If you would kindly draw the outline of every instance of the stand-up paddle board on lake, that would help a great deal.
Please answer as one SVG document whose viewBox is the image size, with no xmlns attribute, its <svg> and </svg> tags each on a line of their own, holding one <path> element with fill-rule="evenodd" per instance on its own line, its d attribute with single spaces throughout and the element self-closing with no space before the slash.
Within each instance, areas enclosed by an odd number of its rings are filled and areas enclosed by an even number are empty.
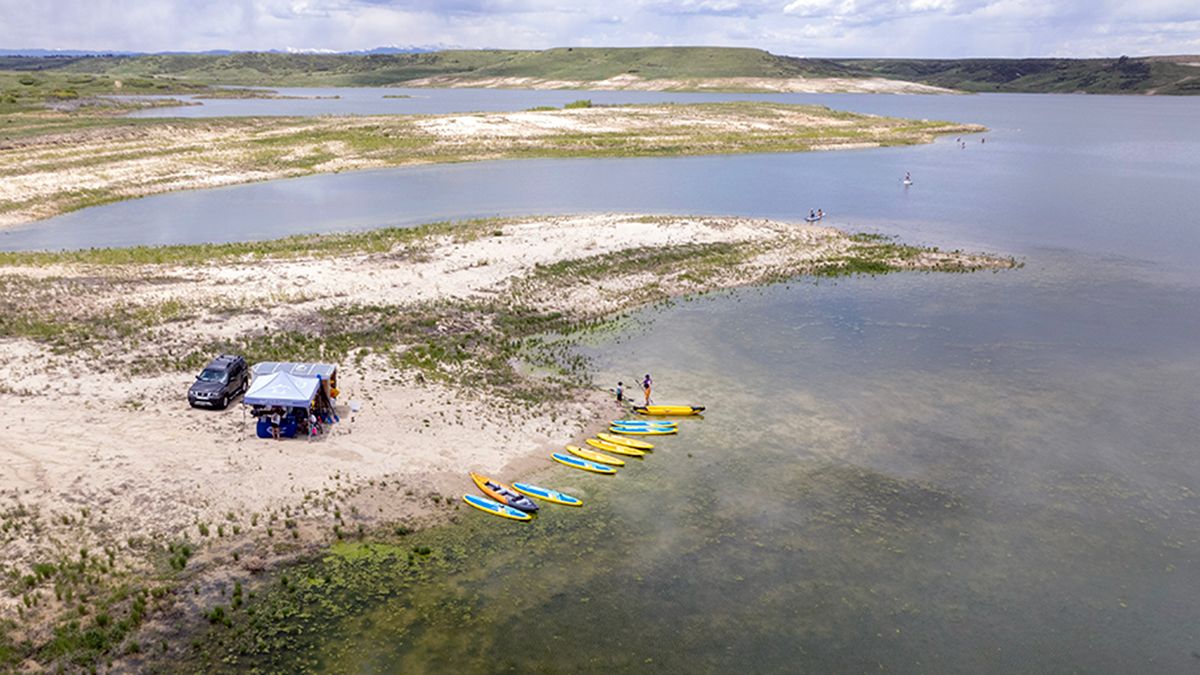
<svg viewBox="0 0 1200 675">
<path fill-rule="evenodd" d="M 640 450 L 652 450 L 655 446 L 651 443 L 637 439 L 627 438 L 620 436 L 601 432 L 597 434 L 597 438 L 606 442 Z"/>
<path fill-rule="evenodd" d="M 610 466 L 560 453 L 553 453 L 551 456 L 553 460 L 570 467 L 599 474 L 616 474 L 616 469 Z"/>
<path fill-rule="evenodd" d="M 688 416 L 688 414 L 699 414 L 704 412 L 704 406 L 634 406 L 634 412 L 641 414 L 662 414 L 662 416 Z"/>
<path fill-rule="evenodd" d="M 613 426 L 646 426 L 671 428 L 678 427 L 678 422 L 673 420 L 627 419 L 625 420 L 614 420 L 609 423 Z"/>
<path fill-rule="evenodd" d="M 482 511 L 499 517 L 522 521 L 527 521 L 533 517 L 526 513 L 518 510 L 492 500 L 474 495 L 464 495 L 463 500 L 470 505 Z"/>
<path fill-rule="evenodd" d="M 556 490 L 519 482 L 514 482 L 513 487 L 519 492 L 528 496 L 558 504 L 578 507 L 583 505 L 582 500 Z"/>
<path fill-rule="evenodd" d="M 616 433 L 631 435 L 670 435 L 678 433 L 678 427 L 672 427 L 634 426 L 610 426 L 609 431 Z"/>
<path fill-rule="evenodd" d="M 644 457 L 646 452 L 642 450 L 626 446 L 597 439 L 590 438 L 585 441 L 589 445 L 600 450 L 611 453 L 635 457 Z"/>
<path fill-rule="evenodd" d="M 569 453 L 590 461 L 617 467 L 625 466 L 626 462 L 622 459 L 610 456 L 600 452 L 594 451 L 576 446 L 569 445 L 565 447 Z"/>
</svg>

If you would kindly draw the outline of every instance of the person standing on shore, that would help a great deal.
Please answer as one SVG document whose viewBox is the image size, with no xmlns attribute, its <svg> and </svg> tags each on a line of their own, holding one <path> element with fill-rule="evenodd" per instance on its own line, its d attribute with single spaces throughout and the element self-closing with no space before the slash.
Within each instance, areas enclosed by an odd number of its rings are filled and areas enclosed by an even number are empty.
<svg viewBox="0 0 1200 675">
<path fill-rule="evenodd" d="M 624 397 L 623 382 L 619 381 L 615 391 L 616 397 L 616 402 L 620 403 L 624 402 Z"/>
<path fill-rule="evenodd" d="M 649 373 L 647 373 L 644 378 L 642 384 L 645 400 L 645 405 L 648 406 L 651 404 L 651 391 L 653 382 Z"/>
<path fill-rule="evenodd" d="M 269 417 L 272 435 L 276 441 L 281 440 L 281 417 L 277 408 L 273 408 Z"/>
</svg>

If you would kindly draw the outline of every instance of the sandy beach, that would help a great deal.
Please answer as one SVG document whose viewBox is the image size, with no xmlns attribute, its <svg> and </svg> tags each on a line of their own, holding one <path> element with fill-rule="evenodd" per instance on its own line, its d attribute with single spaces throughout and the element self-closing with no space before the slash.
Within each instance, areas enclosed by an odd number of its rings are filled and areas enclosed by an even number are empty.
<svg viewBox="0 0 1200 675">
<path fill-rule="evenodd" d="M 510 480 L 548 463 L 546 456 L 620 410 L 600 388 L 568 387 L 533 406 L 513 400 L 504 387 L 485 384 L 489 361 L 468 359 L 431 370 L 404 366 L 404 356 L 420 345 L 400 344 L 391 352 L 361 348 L 326 356 L 340 365 L 342 423 L 317 440 L 259 440 L 239 404 L 225 411 L 189 409 L 184 395 L 195 373 L 179 357 L 221 340 L 255 340 L 282 330 L 305 331 L 319 315 L 342 308 L 443 308 L 428 339 L 473 323 L 478 331 L 501 316 L 466 309 L 489 303 L 592 320 L 666 298 L 830 269 L 857 259 L 888 260 L 894 269 L 949 270 L 1010 267 L 1012 260 L 901 247 L 812 225 L 749 219 L 596 214 L 480 222 L 438 229 L 382 250 L 244 256 L 203 262 L 106 264 L 79 261 L 17 260 L 0 269 L 10 323 L 0 345 L 0 403 L 6 408 L 0 440 L 1 571 L 18 578 L 35 564 L 69 558 L 85 549 L 107 553 L 114 578 L 163 573 L 164 549 L 183 541 L 195 549 L 185 579 L 230 569 L 253 570 L 360 529 L 416 527 L 452 516 L 472 469 Z M 43 603 L 27 612 L 29 588 L 3 596 L 0 612 L 48 617 L 57 611 L 46 586 L 33 584 Z M 47 338 L 56 321 L 71 328 Z M 687 397 L 667 388 L 662 396 Z M 638 268 L 628 261 L 654 259 Z"/>
</svg>

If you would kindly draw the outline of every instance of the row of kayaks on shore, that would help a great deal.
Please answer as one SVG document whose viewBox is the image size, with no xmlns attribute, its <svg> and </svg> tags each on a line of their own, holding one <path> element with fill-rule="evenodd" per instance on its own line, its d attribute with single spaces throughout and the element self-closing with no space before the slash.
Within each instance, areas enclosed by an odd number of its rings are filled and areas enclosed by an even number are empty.
<svg viewBox="0 0 1200 675">
<path fill-rule="evenodd" d="M 551 459 L 560 464 L 591 473 L 612 475 L 627 463 L 622 457 L 643 458 L 654 448 L 654 444 L 630 436 L 668 435 L 678 433 L 678 422 L 665 420 L 624 419 L 612 421 L 609 428 L 610 433 L 598 432 L 595 438 L 586 439 L 587 448 L 571 445 L 566 446 L 567 453 L 557 452 L 551 454 Z M 473 481 L 485 497 L 469 494 L 462 497 L 466 503 L 489 514 L 514 520 L 527 521 L 540 509 L 534 499 L 562 505 L 580 507 L 584 501 L 563 492 L 526 483 L 516 482 L 509 486 L 474 472 L 469 472 Z M 634 406 L 633 410 L 642 414 L 663 416 L 670 415 L 686 416 L 697 415 L 705 410 L 704 406 Z"/>
</svg>

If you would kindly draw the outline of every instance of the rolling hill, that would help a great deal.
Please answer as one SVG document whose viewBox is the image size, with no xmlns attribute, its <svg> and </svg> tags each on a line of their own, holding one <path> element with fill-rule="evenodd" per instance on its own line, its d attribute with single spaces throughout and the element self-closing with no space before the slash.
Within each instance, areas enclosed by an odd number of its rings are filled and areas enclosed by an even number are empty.
<svg viewBox="0 0 1200 675">
<path fill-rule="evenodd" d="M 380 54 L 333 54 L 246 52 L 227 54 L 171 54 L 108 56 L 0 57 L 0 71 L 46 71 L 201 85 L 213 84 L 263 86 L 374 86 L 397 85 L 429 78 L 435 83 L 530 78 L 580 85 L 621 77 L 652 81 L 675 80 L 689 84 L 738 79 L 778 80 L 836 78 L 848 82 L 878 78 L 976 92 L 1139 94 L 1200 94 L 1200 57 L 1160 57 L 1093 59 L 823 59 L 782 56 L 755 49 L 710 47 L 651 47 L 643 48 L 562 48 L 543 50 L 452 50 L 418 53 Z"/>
</svg>

